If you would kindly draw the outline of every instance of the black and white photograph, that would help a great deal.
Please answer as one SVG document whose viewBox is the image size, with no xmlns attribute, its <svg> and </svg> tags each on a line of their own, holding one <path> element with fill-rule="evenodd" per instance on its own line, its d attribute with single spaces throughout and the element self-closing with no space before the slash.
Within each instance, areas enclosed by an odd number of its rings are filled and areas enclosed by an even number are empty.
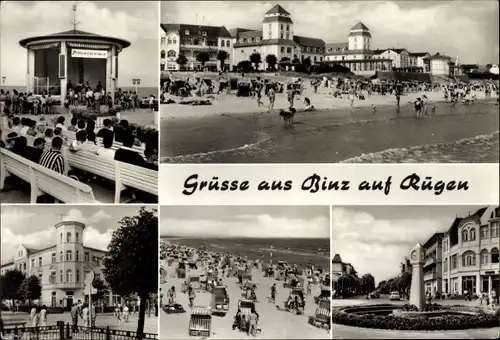
<svg viewBox="0 0 500 340">
<path fill-rule="evenodd" d="M 155 206 L 77 206 L 67 207 L 27 205 L 2 205 L 1 218 L 0 309 L 1 339 L 80 339 L 109 340 L 158 339 L 158 218 Z"/>
<path fill-rule="evenodd" d="M 5 203 L 117 203 L 158 203 L 158 97 L 159 93 L 158 48 L 159 2 L 152 1 L 2 1 L 0 12 L 0 119 L 1 138 L 0 161 L 0 202 Z"/>
<path fill-rule="evenodd" d="M 198 1 L 161 1 L 160 68 L 161 72 L 160 123 L 161 127 L 160 158 L 162 163 L 495 163 L 499 161 L 498 67 L 499 59 L 499 5 L 496 1 Z"/>
<path fill-rule="evenodd" d="M 194 338 L 229 339 L 245 339 L 251 337 L 263 339 L 321 339 L 330 338 L 330 275 L 329 206 L 160 206 L 160 326 L 159 333 L 161 339 L 190 339 Z"/>
<path fill-rule="evenodd" d="M 500 206 L 369 206 L 333 207 L 331 232 L 333 297 L 332 301 L 333 339 L 497 339 L 499 335 L 500 316 L 499 297 L 500 290 L 499 231 Z"/>
</svg>

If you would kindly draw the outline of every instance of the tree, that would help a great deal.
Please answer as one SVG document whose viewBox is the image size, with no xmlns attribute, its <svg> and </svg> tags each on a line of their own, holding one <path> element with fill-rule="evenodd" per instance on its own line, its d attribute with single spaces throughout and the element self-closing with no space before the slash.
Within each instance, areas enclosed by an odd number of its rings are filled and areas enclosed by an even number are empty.
<svg viewBox="0 0 500 340">
<path fill-rule="evenodd" d="M 156 208 L 148 212 L 145 207 L 141 207 L 137 215 L 130 217 L 125 217 L 119 222 L 120 228 L 114 231 L 109 245 L 107 253 L 103 260 L 103 271 L 104 277 L 110 288 L 116 293 L 122 296 L 136 293 L 140 297 L 139 318 L 137 332 L 140 337 L 144 332 L 144 326 L 146 306 L 146 301 L 151 293 L 157 292 L 158 288 L 158 220 Z"/>
<path fill-rule="evenodd" d="M 259 66 L 262 62 L 262 58 L 260 54 L 260 53 L 255 52 L 251 54 L 249 58 L 250 62 L 254 65 L 256 71 L 257 70 L 259 69 Z"/>
<path fill-rule="evenodd" d="M 181 67 L 179 68 L 183 69 L 185 65 L 186 65 L 188 61 L 185 55 L 183 54 L 179 54 L 177 60 L 176 58 L 176 63 Z"/>
<path fill-rule="evenodd" d="M 95 299 L 99 300 L 103 298 L 106 293 L 108 289 L 108 288 L 105 283 L 101 278 L 95 277 L 94 278 L 92 285 L 97 291 L 96 295 L 95 293 L 92 298 Z"/>
<path fill-rule="evenodd" d="M 277 64 L 277 57 L 273 54 L 268 54 L 266 57 L 266 62 L 269 66 L 270 69 L 275 70 L 275 68 Z"/>
<path fill-rule="evenodd" d="M 302 64 L 304 68 L 304 69 L 306 72 L 309 71 L 310 65 L 311 67 L 311 61 L 309 57 L 308 57 L 303 60 L 302 59 Z"/>
<path fill-rule="evenodd" d="M 246 60 L 243 60 L 237 64 L 237 69 L 240 71 L 247 72 L 251 71 L 252 66 L 250 61 Z"/>
<path fill-rule="evenodd" d="M 21 297 L 19 293 L 22 284 L 26 277 L 24 273 L 23 273 L 17 269 L 13 269 L 11 270 L 7 270 L 3 276 L 2 289 L 1 291 L 3 295 L 2 298 L 12 300 L 18 299 Z"/>
<path fill-rule="evenodd" d="M 203 68 L 205 67 L 205 63 L 209 61 L 210 60 L 210 56 L 208 52 L 204 51 L 200 51 L 196 57 L 197 61 L 201 63 Z"/>
<path fill-rule="evenodd" d="M 41 285 L 40 280 L 37 276 L 31 275 L 23 280 L 19 288 L 19 295 L 26 300 L 28 300 L 29 306 L 31 306 L 31 301 L 41 298 L 41 289 L 42 289 Z"/>
<path fill-rule="evenodd" d="M 224 69 L 225 61 L 228 57 L 228 53 L 227 52 L 223 50 L 219 50 L 217 56 L 217 60 L 221 61 L 220 62 L 220 69 L 222 70 Z"/>
<path fill-rule="evenodd" d="M 366 274 L 361 277 L 361 288 L 364 294 L 365 293 L 369 293 L 375 290 L 375 280 L 373 276 L 369 273 Z"/>
<path fill-rule="evenodd" d="M 300 59 L 298 58 L 294 58 L 292 61 L 293 64 L 300 64 Z"/>
</svg>

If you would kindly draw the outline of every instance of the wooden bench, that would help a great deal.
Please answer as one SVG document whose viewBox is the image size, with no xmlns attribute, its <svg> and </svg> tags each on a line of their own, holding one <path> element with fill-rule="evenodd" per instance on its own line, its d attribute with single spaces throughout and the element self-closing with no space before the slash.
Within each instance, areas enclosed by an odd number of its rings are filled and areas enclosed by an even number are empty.
<svg viewBox="0 0 500 340">
<path fill-rule="evenodd" d="M 158 171 L 129 164 L 113 160 L 84 151 L 68 152 L 68 161 L 70 166 L 99 176 L 115 182 L 115 196 L 114 203 L 119 204 L 121 201 L 121 192 L 128 187 L 144 191 L 152 194 L 158 196 Z"/>
<path fill-rule="evenodd" d="M 0 191 L 4 188 L 6 178 L 10 175 L 15 176 L 29 183 L 31 187 L 30 199 L 30 203 L 36 203 L 38 197 L 46 193 L 64 203 L 99 203 L 95 198 L 91 187 L 85 184 L 66 176 L 51 170 L 2 148 L 0 151 Z"/>
<path fill-rule="evenodd" d="M 71 131 L 64 131 L 63 134 L 67 137 L 69 141 L 73 142 L 76 138 L 76 133 Z M 144 152 L 145 148 L 142 146 L 138 146 L 134 145 L 131 149 L 134 151 L 139 153 L 144 156 Z M 120 147 L 124 145 L 120 142 L 114 141 L 112 146 L 111 149 L 116 150 L 120 148 Z M 100 146 L 101 144 L 102 146 L 102 138 L 97 136 L 96 140 Z"/>
</svg>

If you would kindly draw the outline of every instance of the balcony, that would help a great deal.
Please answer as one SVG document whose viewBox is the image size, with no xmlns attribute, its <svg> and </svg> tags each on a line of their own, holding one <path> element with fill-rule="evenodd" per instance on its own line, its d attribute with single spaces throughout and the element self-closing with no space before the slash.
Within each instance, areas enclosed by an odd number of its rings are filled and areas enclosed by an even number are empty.
<svg viewBox="0 0 500 340">
<path fill-rule="evenodd" d="M 181 45 L 180 48 L 181 50 L 184 49 L 200 51 L 216 51 L 218 50 L 218 46 L 199 45 L 195 45 L 187 44 L 185 45 Z"/>
<path fill-rule="evenodd" d="M 438 275 L 436 271 L 432 271 L 434 272 L 424 273 L 423 278 L 424 276 L 424 281 L 427 281 L 434 280 L 438 279 L 440 275 Z"/>
<path fill-rule="evenodd" d="M 436 259 L 434 258 L 430 258 L 426 260 L 423 267 L 426 267 L 437 263 Z"/>
</svg>

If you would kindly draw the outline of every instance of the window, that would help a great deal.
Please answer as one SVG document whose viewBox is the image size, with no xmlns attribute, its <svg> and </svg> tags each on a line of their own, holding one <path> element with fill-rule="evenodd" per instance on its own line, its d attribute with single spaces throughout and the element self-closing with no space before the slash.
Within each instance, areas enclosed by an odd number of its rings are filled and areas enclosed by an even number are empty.
<svg viewBox="0 0 500 340">
<path fill-rule="evenodd" d="M 176 52 L 172 50 L 169 50 L 167 53 L 167 57 L 170 58 L 175 58 L 176 56 Z"/>
<path fill-rule="evenodd" d="M 328 48 L 327 51 L 330 52 L 332 51 L 332 48 Z"/>
<path fill-rule="evenodd" d="M 73 282 L 72 271 L 73 270 L 70 269 L 66 270 L 66 282 Z"/>
<path fill-rule="evenodd" d="M 61 250 L 60 255 L 60 262 L 63 262 L 63 253 Z"/>
<path fill-rule="evenodd" d="M 467 230 L 463 230 L 462 233 L 462 242 L 467 242 L 468 240 L 468 234 Z"/>
<path fill-rule="evenodd" d="M 480 227 L 481 240 L 482 239 L 488 239 L 489 237 L 489 227 L 487 226 L 484 226 Z"/>
<path fill-rule="evenodd" d="M 160 55 L 161 58 L 165 58 L 166 56 L 166 54 L 164 50 L 161 50 Z"/>
<path fill-rule="evenodd" d="M 26 262 L 25 261 L 23 264 L 23 268 L 26 272 L 27 266 Z"/>
<path fill-rule="evenodd" d="M 80 271 L 78 270 L 76 270 L 76 281 L 77 283 L 80 282 Z"/>
<path fill-rule="evenodd" d="M 165 44 L 165 37 L 161 37 L 161 43 L 162 45 Z"/>
<path fill-rule="evenodd" d="M 491 223 L 491 238 L 499 237 L 499 222 L 497 221 Z"/>
<path fill-rule="evenodd" d="M 172 44 L 176 44 L 176 38 L 173 38 L 172 40 Z"/>
<path fill-rule="evenodd" d="M 492 265 L 494 263 L 499 263 L 499 252 L 498 248 L 493 248 L 491 251 L 491 261 Z"/>
<path fill-rule="evenodd" d="M 244 52 L 244 50 L 241 50 L 242 55 Z"/>
<path fill-rule="evenodd" d="M 290 35 L 287 31 L 286 35 L 286 39 L 289 40 L 290 40 Z"/>
<path fill-rule="evenodd" d="M 202 36 L 207 36 L 207 32 L 205 31 L 200 32 L 202 33 Z"/>
<path fill-rule="evenodd" d="M 55 252 L 51 254 L 51 262 L 52 264 L 56 263 L 56 254 Z"/>
<path fill-rule="evenodd" d="M 231 46 L 230 41 L 231 40 L 227 40 L 226 43 L 226 47 L 230 47 Z M 260 41 L 260 38 L 259 39 Z"/>
<path fill-rule="evenodd" d="M 71 250 L 67 250 L 66 253 L 66 261 L 72 261 L 72 252 Z"/>
<path fill-rule="evenodd" d="M 63 277 L 63 272 L 64 271 L 60 270 L 60 283 L 63 283 L 64 282 Z"/>
<path fill-rule="evenodd" d="M 69 243 L 71 242 L 71 234 L 69 231 L 66 235 L 66 242 Z"/>
<path fill-rule="evenodd" d="M 489 254 L 487 250 L 485 249 L 483 249 L 480 253 L 480 261 L 481 265 L 484 265 L 489 263 Z"/>
<path fill-rule="evenodd" d="M 476 237 L 476 233 L 475 228 L 471 228 L 469 232 L 469 240 L 471 241 L 475 241 Z"/>
<path fill-rule="evenodd" d="M 165 66 L 162 62 L 162 64 L 160 64 L 160 70 L 163 71 L 165 70 Z"/>
<path fill-rule="evenodd" d="M 285 53 L 285 47 L 281 47 L 281 53 Z"/>
<path fill-rule="evenodd" d="M 451 258 L 451 270 L 453 270 L 457 269 L 457 255 L 453 255 Z"/>
<path fill-rule="evenodd" d="M 284 34 L 282 31 L 280 34 L 281 39 L 284 39 Z"/>
<path fill-rule="evenodd" d="M 57 280 L 56 277 L 56 271 L 51 271 L 49 278 L 49 282 L 50 284 L 54 284 L 58 282 L 55 281 Z"/>
<path fill-rule="evenodd" d="M 63 235 L 64 234 L 60 233 L 60 243 L 63 243 Z"/>
<path fill-rule="evenodd" d="M 190 35 L 190 31 L 189 30 L 185 30 L 185 35 Z"/>
<path fill-rule="evenodd" d="M 38 262 L 38 266 L 41 267 L 42 265 L 42 257 L 39 257 Z"/>
<path fill-rule="evenodd" d="M 89 252 L 85 252 L 84 255 L 84 261 L 86 262 L 90 262 L 90 256 Z"/>
<path fill-rule="evenodd" d="M 448 258 L 445 258 L 443 264 L 443 272 L 445 272 L 445 274 L 448 270 Z"/>
<path fill-rule="evenodd" d="M 260 37 L 256 37 L 256 42 L 260 42 Z M 228 45 L 228 47 L 229 47 L 229 46 Z"/>
<path fill-rule="evenodd" d="M 171 44 L 172 44 L 172 39 L 170 38 L 168 38 L 168 42 L 166 43 Z"/>
<path fill-rule="evenodd" d="M 317 49 L 315 47 L 311 49 L 314 51 L 312 52 L 316 52 Z"/>
<path fill-rule="evenodd" d="M 285 29 L 284 28 L 284 25 L 282 23 L 281 25 L 281 30 Z"/>
<path fill-rule="evenodd" d="M 291 53 L 292 51 L 290 47 L 287 48 L 287 53 Z"/>
<path fill-rule="evenodd" d="M 35 259 L 32 259 L 31 262 L 31 268 L 34 268 L 35 266 Z"/>
<path fill-rule="evenodd" d="M 80 257 L 78 249 L 76 252 L 76 259 L 75 259 L 78 263 L 80 261 Z"/>
<path fill-rule="evenodd" d="M 76 232 L 75 237 L 75 242 L 78 243 L 79 241 L 79 234 L 80 233 Z"/>
<path fill-rule="evenodd" d="M 286 28 L 287 31 L 291 30 L 290 29 L 290 25 L 287 25 Z"/>
<path fill-rule="evenodd" d="M 221 47 L 225 47 L 225 40 L 221 40 Z"/>
<path fill-rule="evenodd" d="M 464 267 L 475 266 L 476 264 L 476 258 L 475 253 L 471 251 L 466 251 L 462 256 L 462 266 Z"/>
<path fill-rule="evenodd" d="M 317 60 L 317 56 L 314 56 L 313 59 L 315 63 Z"/>
<path fill-rule="evenodd" d="M 242 43 L 244 42 L 244 39 L 242 38 L 239 39 L 241 44 Z"/>
</svg>

